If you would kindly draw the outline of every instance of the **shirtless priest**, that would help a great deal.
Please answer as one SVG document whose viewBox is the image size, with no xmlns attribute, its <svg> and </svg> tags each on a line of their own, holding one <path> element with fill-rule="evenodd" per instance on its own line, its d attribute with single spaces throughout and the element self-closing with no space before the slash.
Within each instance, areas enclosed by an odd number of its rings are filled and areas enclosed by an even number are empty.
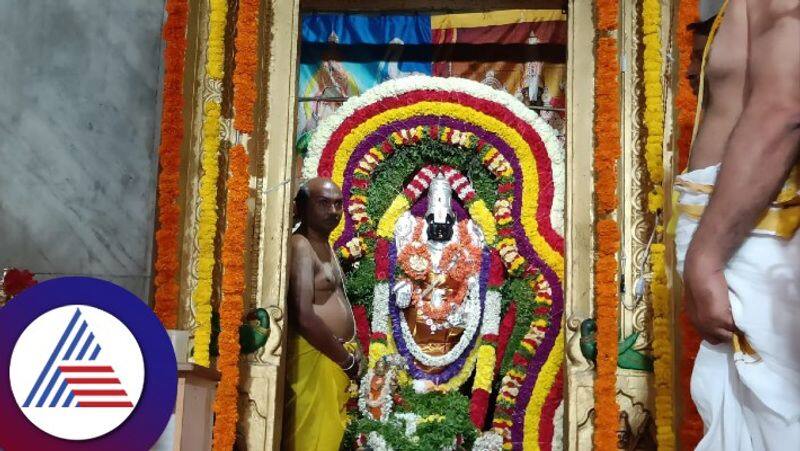
<svg viewBox="0 0 800 451">
<path fill-rule="evenodd" d="M 328 179 L 316 178 L 301 186 L 295 199 L 295 209 L 301 223 L 291 238 L 291 255 L 288 299 L 290 318 L 287 363 L 287 398 L 283 449 L 308 451 L 319 450 L 338 450 L 347 423 L 346 405 L 350 380 L 356 378 L 360 370 L 361 354 L 357 351 L 354 317 L 344 291 L 342 272 L 329 242 L 329 236 L 342 218 L 342 193 L 334 183 Z"/>
<path fill-rule="evenodd" d="M 800 253 L 800 193 L 798 163 L 800 152 L 800 0 L 727 0 L 710 33 L 700 91 L 708 90 L 689 162 L 689 172 L 677 178 L 676 187 L 680 193 L 675 241 L 679 268 L 683 270 L 687 312 L 704 340 L 696 358 L 691 381 L 692 396 L 705 424 L 705 435 L 695 450 L 777 450 L 800 449 Z"/>
</svg>

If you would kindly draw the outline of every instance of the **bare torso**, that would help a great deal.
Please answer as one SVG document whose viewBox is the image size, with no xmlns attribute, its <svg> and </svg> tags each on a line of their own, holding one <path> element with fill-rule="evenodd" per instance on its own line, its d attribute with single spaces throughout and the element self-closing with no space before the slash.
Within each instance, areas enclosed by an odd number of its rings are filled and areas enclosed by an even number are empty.
<svg viewBox="0 0 800 451">
<path fill-rule="evenodd" d="M 343 290 L 342 272 L 331 249 L 327 244 L 321 245 L 309 241 L 314 251 L 314 291 L 313 308 L 315 313 L 328 327 L 334 335 L 342 341 L 349 341 L 354 337 L 355 333 L 354 319 L 350 304 L 347 300 Z"/>
<path fill-rule="evenodd" d="M 705 96 L 703 110 L 702 126 L 694 141 L 689 166 L 691 171 L 720 163 L 724 157 L 728 139 L 744 107 L 748 35 L 746 0 L 730 0 L 724 19 L 714 39 L 706 66 Z"/>
</svg>

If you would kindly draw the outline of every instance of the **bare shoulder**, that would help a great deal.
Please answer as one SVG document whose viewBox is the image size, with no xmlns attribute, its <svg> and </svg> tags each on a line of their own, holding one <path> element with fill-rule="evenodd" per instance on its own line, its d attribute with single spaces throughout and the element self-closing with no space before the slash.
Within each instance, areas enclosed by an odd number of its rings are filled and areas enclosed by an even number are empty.
<svg viewBox="0 0 800 451">
<path fill-rule="evenodd" d="M 295 257 L 299 257 L 304 258 L 310 257 L 313 253 L 313 249 L 309 241 L 306 237 L 298 233 L 294 233 L 296 234 L 291 235 L 290 242 L 292 253 Z"/>
<path fill-rule="evenodd" d="M 754 21 L 761 24 L 765 27 L 769 27 L 775 25 L 775 21 L 781 19 L 795 20 L 800 18 L 800 0 L 746 0 L 748 20 L 752 22 Z"/>
</svg>

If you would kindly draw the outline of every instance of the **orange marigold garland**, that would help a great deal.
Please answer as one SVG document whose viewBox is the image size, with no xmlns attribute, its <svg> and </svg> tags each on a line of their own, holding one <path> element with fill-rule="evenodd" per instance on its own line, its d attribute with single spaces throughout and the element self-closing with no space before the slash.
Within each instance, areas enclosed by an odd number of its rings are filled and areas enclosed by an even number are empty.
<svg viewBox="0 0 800 451">
<path fill-rule="evenodd" d="M 594 127 L 595 141 L 595 147 L 594 170 L 595 174 L 596 210 L 598 217 L 603 217 L 613 212 L 617 207 L 617 160 L 620 154 L 619 103 L 619 72 L 616 39 L 612 37 L 601 37 L 597 39 L 596 50 L 595 99 L 595 123 Z"/>
<path fill-rule="evenodd" d="M 686 28 L 698 20 L 699 0 L 681 0 L 679 3 L 677 37 L 679 69 L 678 86 L 676 100 L 678 135 L 677 139 L 678 153 L 678 170 L 681 171 L 685 169 L 688 163 L 695 117 L 697 98 L 692 89 L 689 81 L 686 77 L 690 65 L 693 46 L 693 32 Z"/>
<path fill-rule="evenodd" d="M 598 349 L 595 386 L 595 414 L 594 449 L 601 450 L 616 449 L 619 410 L 616 401 L 616 381 L 618 330 L 617 310 L 618 306 L 617 255 L 619 247 L 619 232 L 617 222 L 610 216 L 617 207 L 617 161 L 620 155 L 619 70 L 616 38 L 610 35 L 616 28 L 619 11 L 617 1 L 599 1 L 595 4 L 598 30 L 595 58 L 595 116 L 594 121 L 595 153 L 594 162 L 597 221 L 596 225 L 595 294 Z"/>
<path fill-rule="evenodd" d="M 248 210 L 247 203 L 249 192 L 248 157 L 243 145 L 237 145 L 229 150 L 229 172 L 227 181 L 226 224 L 222 243 L 221 256 L 223 268 L 222 287 L 222 294 L 219 313 L 220 321 L 219 347 L 220 353 L 217 363 L 221 376 L 214 406 L 216 417 L 213 436 L 215 450 L 232 450 L 236 434 L 239 372 L 238 365 L 240 348 L 238 329 L 242 322 L 245 279 L 244 255 Z"/>
<path fill-rule="evenodd" d="M 254 129 L 254 121 L 253 116 L 256 99 L 256 86 L 255 79 L 257 67 L 258 50 L 259 0 L 240 0 L 236 24 L 235 52 L 235 65 L 233 77 L 234 89 L 234 97 L 233 101 L 235 114 L 235 128 L 241 132 L 251 134 Z"/>
<path fill-rule="evenodd" d="M 244 253 L 247 222 L 247 202 L 249 195 L 249 164 L 246 149 L 240 144 L 229 150 L 229 177 L 227 183 L 226 218 L 226 228 L 222 244 L 222 296 L 220 304 L 220 327 L 218 368 L 222 374 L 215 401 L 214 450 L 229 450 L 233 448 L 236 436 L 239 373 L 238 364 L 240 349 L 238 339 L 238 329 L 242 319 L 245 283 Z M 233 80 L 234 127 L 241 133 L 250 134 L 254 129 L 254 114 L 256 95 L 256 84 L 259 0 L 240 0 L 237 12 Z"/>
<path fill-rule="evenodd" d="M 693 47 L 693 32 L 686 28 L 698 20 L 699 0 L 680 0 L 679 5 L 677 31 L 678 58 L 679 64 L 679 79 L 676 100 L 678 135 L 677 139 L 678 157 L 678 170 L 682 171 L 687 167 L 695 118 L 697 99 L 686 76 L 690 64 Z M 684 449 L 693 449 L 702 437 L 703 431 L 703 424 L 696 407 L 691 399 L 690 388 L 691 373 L 701 340 L 684 311 L 680 311 L 678 325 L 680 332 L 679 381 L 681 401 L 681 412 L 679 430 L 680 445 Z"/>
<path fill-rule="evenodd" d="M 606 32 L 616 30 L 619 16 L 619 0 L 595 0 L 596 8 L 596 21 L 597 31 Z"/>
<path fill-rule="evenodd" d="M 187 0 L 168 0 L 166 5 L 167 19 L 163 29 L 163 37 L 166 43 L 164 55 L 165 61 L 161 131 L 161 140 L 159 148 L 159 157 L 160 169 L 158 179 L 158 227 L 156 234 L 155 280 L 154 309 L 165 328 L 172 329 L 177 327 L 179 284 L 177 279 L 179 271 L 179 248 L 180 208 L 177 202 L 180 190 L 180 155 L 184 132 L 183 121 L 183 78 L 186 47 L 186 32 L 188 9 Z"/>
</svg>

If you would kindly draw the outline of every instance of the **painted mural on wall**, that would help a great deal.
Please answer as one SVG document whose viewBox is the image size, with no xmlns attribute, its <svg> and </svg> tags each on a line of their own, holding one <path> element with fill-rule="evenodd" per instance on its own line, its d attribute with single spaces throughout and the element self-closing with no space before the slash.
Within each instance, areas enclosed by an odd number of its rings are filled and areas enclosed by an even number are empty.
<svg viewBox="0 0 800 451">
<path fill-rule="evenodd" d="M 337 110 L 345 98 L 358 95 L 381 82 L 412 75 L 454 76 L 478 81 L 513 95 L 527 105 L 548 108 L 539 112 L 541 117 L 557 130 L 563 141 L 564 125 L 567 21 L 562 10 L 502 10 L 492 12 L 468 14 L 402 14 L 380 15 L 331 13 L 303 14 L 301 30 L 301 59 L 298 91 L 301 101 L 298 110 L 298 147 L 304 152 L 313 131 L 322 120 Z"/>
</svg>

